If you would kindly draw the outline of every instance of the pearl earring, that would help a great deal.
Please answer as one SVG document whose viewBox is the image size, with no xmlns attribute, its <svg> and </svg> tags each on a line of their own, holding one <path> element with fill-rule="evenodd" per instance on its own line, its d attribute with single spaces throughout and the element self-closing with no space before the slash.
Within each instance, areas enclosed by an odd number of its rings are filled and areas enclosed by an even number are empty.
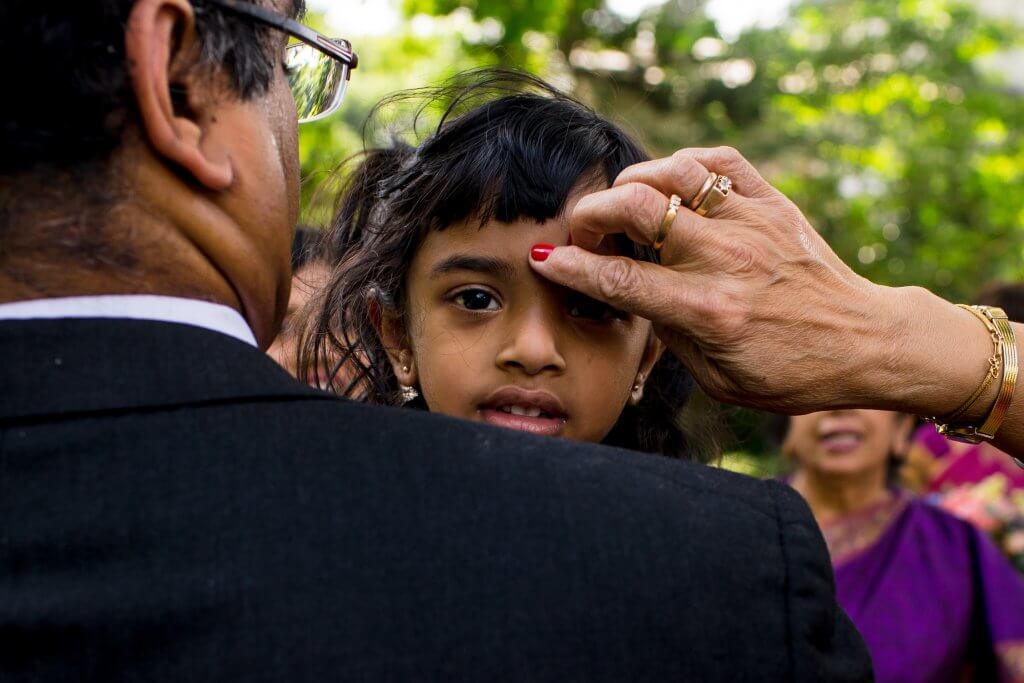
<svg viewBox="0 0 1024 683">
<path fill-rule="evenodd" d="M 644 379 L 643 375 L 638 375 L 632 387 L 630 398 L 630 405 L 638 405 L 643 395 L 643 387 Z"/>
</svg>

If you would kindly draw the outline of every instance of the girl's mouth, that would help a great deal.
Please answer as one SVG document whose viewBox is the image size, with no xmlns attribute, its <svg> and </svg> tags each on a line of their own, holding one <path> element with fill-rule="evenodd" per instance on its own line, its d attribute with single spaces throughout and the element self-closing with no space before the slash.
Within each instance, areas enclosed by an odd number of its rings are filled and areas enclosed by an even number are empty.
<svg viewBox="0 0 1024 683">
<path fill-rule="evenodd" d="M 522 389 L 517 387 L 505 387 L 493 393 L 480 407 L 479 411 L 484 421 L 493 425 L 541 435 L 554 436 L 561 434 L 568 418 L 559 400 L 548 392 Z"/>
</svg>

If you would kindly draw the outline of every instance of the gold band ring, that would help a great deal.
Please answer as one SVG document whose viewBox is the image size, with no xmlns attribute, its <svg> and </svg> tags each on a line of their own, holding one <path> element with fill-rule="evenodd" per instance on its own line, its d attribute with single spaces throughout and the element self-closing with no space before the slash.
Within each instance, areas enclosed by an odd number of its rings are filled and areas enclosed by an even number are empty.
<svg viewBox="0 0 1024 683">
<path fill-rule="evenodd" d="M 710 190 L 694 210 L 699 216 L 706 216 L 723 204 L 732 190 L 732 182 L 730 178 L 724 175 L 717 175 L 715 181 Z"/>
<path fill-rule="evenodd" d="M 678 208 L 682 205 L 682 200 L 680 196 L 673 194 L 670 198 L 669 204 L 665 215 L 662 222 L 657 236 L 653 243 L 653 247 L 656 251 L 660 251 L 664 244 L 673 223 L 678 213 Z"/>
<path fill-rule="evenodd" d="M 696 209 L 705 199 L 717 180 L 719 174 L 713 173 L 709 173 L 709 174 L 699 191 L 695 194 L 693 198 L 688 204 L 688 208 L 695 211 Z"/>
</svg>

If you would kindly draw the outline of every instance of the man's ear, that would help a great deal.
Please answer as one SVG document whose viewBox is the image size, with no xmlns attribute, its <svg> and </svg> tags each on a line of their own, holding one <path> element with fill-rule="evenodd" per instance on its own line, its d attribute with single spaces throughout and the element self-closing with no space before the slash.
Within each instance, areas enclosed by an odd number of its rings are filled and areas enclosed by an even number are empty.
<svg viewBox="0 0 1024 683">
<path fill-rule="evenodd" d="M 193 9 L 188 0 L 137 0 L 129 17 L 125 38 L 125 47 L 143 135 L 157 153 L 188 173 L 200 184 L 213 191 L 223 191 L 231 185 L 234 173 L 229 155 L 205 139 L 200 102 L 211 105 L 213 84 L 200 84 L 197 79 L 203 74 L 196 66 L 200 50 Z"/>
<path fill-rule="evenodd" d="M 418 375 L 414 357 L 407 341 L 407 335 L 403 318 L 394 308 L 383 305 L 377 301 L 372 301 L 370 305 L 370 315 L 379 337 L 391 364 L 396 377 L 402 385 L 410 387 L 414 386 L 418 380 Z"/>
</svg>

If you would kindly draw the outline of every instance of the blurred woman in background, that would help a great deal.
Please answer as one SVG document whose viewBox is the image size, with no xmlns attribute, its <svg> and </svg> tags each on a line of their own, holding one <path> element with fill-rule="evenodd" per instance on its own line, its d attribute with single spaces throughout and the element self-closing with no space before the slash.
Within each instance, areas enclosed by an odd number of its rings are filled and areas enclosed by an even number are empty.
<svg viewBox="0 0 1024 683">
<path fill-rule="evenodd" d="M 878 681 L 903 683 L 978 680 L 1024 681 L 1024 580 L 982 532 L 946 512 L 916 498 L 895 484 L 897 469 L 910 444 L 913 418 L 898 413 L 869 410 L 838 410 L 791 417 L 782 450 L 794 467 L 789 483 L 805 497 L 822 530 L 832 558 L 839 602 L 863 635 L 872 656 Z"/>
</svg>

